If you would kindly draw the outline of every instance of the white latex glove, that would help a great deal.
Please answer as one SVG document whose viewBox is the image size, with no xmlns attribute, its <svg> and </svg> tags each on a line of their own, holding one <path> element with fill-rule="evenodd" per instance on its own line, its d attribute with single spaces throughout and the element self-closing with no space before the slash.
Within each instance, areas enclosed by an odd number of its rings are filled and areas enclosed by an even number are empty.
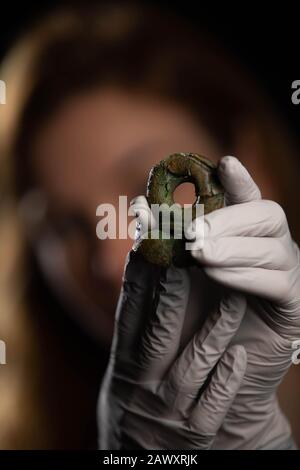
<svg viewBox="0 0 300 470">
<path fill-rule="evenodd" d="M 293 341 L 300 338 L 300 284 L 299 249 L 292 239 L 284 211 L 277 203 L 261 199 L 260 191 L 242 164 L 235 157 L 224 157 L 219 164 L 219 175 L 226 192 L 226 207 L 211 213 L 204 217 L 204 231 L 205 235 L 203 248 L 199 249 L 196 235 L 195 250 L 191 253 L 203 268 L 208 276 L 223 285 L 245 293 L 247 297 L 247 310 L 234 341 L 244 345 L 247 351 L 248 363 L 243 383 L 215 441 L 215 446 L 221 448 L 276 448 L 283 447 L 290 436 L 290 428 L 277 403 L 276 392 L 278 386 L 291 364 L 293 350 L 292 345 Z"/>
<path fill-rule="evenodd" d="M 244 297 L 234 292 L 223 298 L 218 310 L 208 318 L 205 324 L 184 349 L 179 352 L 181 332 L 189 295 L 189 276 L 186 270 L 173 267 L 162 269 L 148 263 L 138 253 L 130 252 L 124 272 L 123 283 L 116 315 L 116 323 L 109 365 L 100 392 L 98 409 L 99 443 L 101 449 L 209 449 L 240 385 L 246 368 L 246 354 L 243 346 L 236 345 L 226 350 L 227 346 L 239 327 L 246 305 Z M 209 384 L 203 387 L 209 376 Z M 200 394 L 202 386 L 205 390 Z"/>
</svg>

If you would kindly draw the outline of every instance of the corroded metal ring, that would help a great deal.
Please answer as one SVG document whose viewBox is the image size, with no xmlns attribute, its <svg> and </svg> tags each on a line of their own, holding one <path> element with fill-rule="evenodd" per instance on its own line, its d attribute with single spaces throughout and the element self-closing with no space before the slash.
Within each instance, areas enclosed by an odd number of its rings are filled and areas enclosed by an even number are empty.
<svg viewBox="0 0 300 470">
<path fill-rule="evenodd" d="M 147 198 L 149 205 L 155 204 L 173 206 L 175 203 L 173 194 L 176 188 L 181 184 L 186 182 L 190 182 L 194 184 L 196 197 L 192 209 L 192 218 L 195 219 L 196 209 L 196 204 L 204 204 L 204 213 L 206 214 L 223 206 L 224 202 L 224 191 L 218 179 L 216 167 L 211 161 L 200 155 L 193 153 L 176 153 L 169 156 L 151 169 L 149 176 L 147 187 Z M 162 235 L 163 230 L 159 225 L 159 230 L 160 234 L 158 239 L 149 238 L 141 239 L 135 248 L 150 262 L 164 266 L 168 266 L 173 263 L 179 266 L 186 266 L 192 264 L 192 259 L 188 251 L 184 250 L 184 233 L 181 240 L 172 238 L 168 239 L 164 239 Z M 185 211 L 182 207 L 180 210 Z"/>
</svg>

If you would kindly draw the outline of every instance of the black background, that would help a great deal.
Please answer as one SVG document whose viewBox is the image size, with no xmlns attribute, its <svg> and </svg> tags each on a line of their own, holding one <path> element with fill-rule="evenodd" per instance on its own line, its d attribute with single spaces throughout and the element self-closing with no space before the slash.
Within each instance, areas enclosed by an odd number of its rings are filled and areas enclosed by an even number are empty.
<svg viewBox="0 0 300 470">
<path fill-rule="evenodd" d="M 190 19 L 200 26 L 204 25 L 206 29 L 213 32 L 250 70 L 259 80 L 264 89 L 271 97 L 273 102 L 287 121 L 291 130 L 295 135 L 299 143 L 298 128 L 300 124 L 300 106 L 293 105 L 291 101 L 291 83 L 295 80 L 300 78 L 299 64 L 300 60 L 300 16 L 291 2 L 278 4 L 266 3 L 267 8 L 263 9 L 264 2 L 258 4 L 242 2 L 238 4 L 226 2 L 221 5 L 216 2 L 206 2 L 176 1 L 168 2 L 160 0 L 147 2 L 163 4 L 167 7 Z M 56 6 L 75 2 L 46 0 L 41 4 L 35 4 L 31 2 L 14 2 L 9 0 L 1 3 L 0 40 L 0 60 L 11 43 L 33 22 L 38 22 L 46 12 Z"/>
</svg>

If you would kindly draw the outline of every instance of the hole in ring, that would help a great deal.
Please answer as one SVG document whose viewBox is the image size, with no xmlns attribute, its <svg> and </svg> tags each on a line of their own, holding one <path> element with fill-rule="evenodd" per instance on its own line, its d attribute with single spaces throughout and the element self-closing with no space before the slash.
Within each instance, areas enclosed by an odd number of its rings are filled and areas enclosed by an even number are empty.
<svg viewBox="0 0 300 470">
<path fill-rule="evenodd" d="M 195 203 L 197 199 L 196 194 L 196 189 L 194 184 L 190 182 L 185 182 L 177 186 L 177 187 L 174 192 L 173 195 L 174 202 L 180 204 L 183 208 L 184 204 L 193 204 Z"/>
</svg>

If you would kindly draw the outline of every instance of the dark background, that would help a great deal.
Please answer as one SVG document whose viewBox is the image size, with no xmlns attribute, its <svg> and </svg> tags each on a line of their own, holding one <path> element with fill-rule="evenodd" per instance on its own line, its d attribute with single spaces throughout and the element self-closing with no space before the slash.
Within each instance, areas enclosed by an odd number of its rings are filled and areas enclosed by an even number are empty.
<svg viewBox="0 0 300 470">
<path fill-rule="evenodd" d="M 262 2 L 258 5 L 242 3 L 242 5 L 226 2 L 225 6 L 221 6 L 214 2 L 210 2 L 207 7 L 207 2 L 175 1 L 169 2 L 161 0 L 157 2 L 152 0 L 146 3 L 160 3 L 186 17 L 190 19 L 198 25 L 204 27 L 215 34 L 244 64 L 257 77 L 264 89 L 271 97 L 273 102 L 283 116 L 288 122 L 290 129 L 299 141 L 298 130 L 300 123 L 300 103 L 297 107 L 291 103 L 291 83 L 295 80 L 300 78 L 299 64 L 300 48 L 299 40 L 300 16 L 291 3 L 277 5 L 270 3 L 266 11 L 262 10 Z M 54 7 L 62 4 L 75 3 L 66 1 L 44 0 L 41 4 L 37 5 L 32 2 L 20 2 L 6 1 L 1 4 L 0 41 L 0 60 L 14 40 L 33 22 L 38 22 L 41 17 Z"/>
</svg>

